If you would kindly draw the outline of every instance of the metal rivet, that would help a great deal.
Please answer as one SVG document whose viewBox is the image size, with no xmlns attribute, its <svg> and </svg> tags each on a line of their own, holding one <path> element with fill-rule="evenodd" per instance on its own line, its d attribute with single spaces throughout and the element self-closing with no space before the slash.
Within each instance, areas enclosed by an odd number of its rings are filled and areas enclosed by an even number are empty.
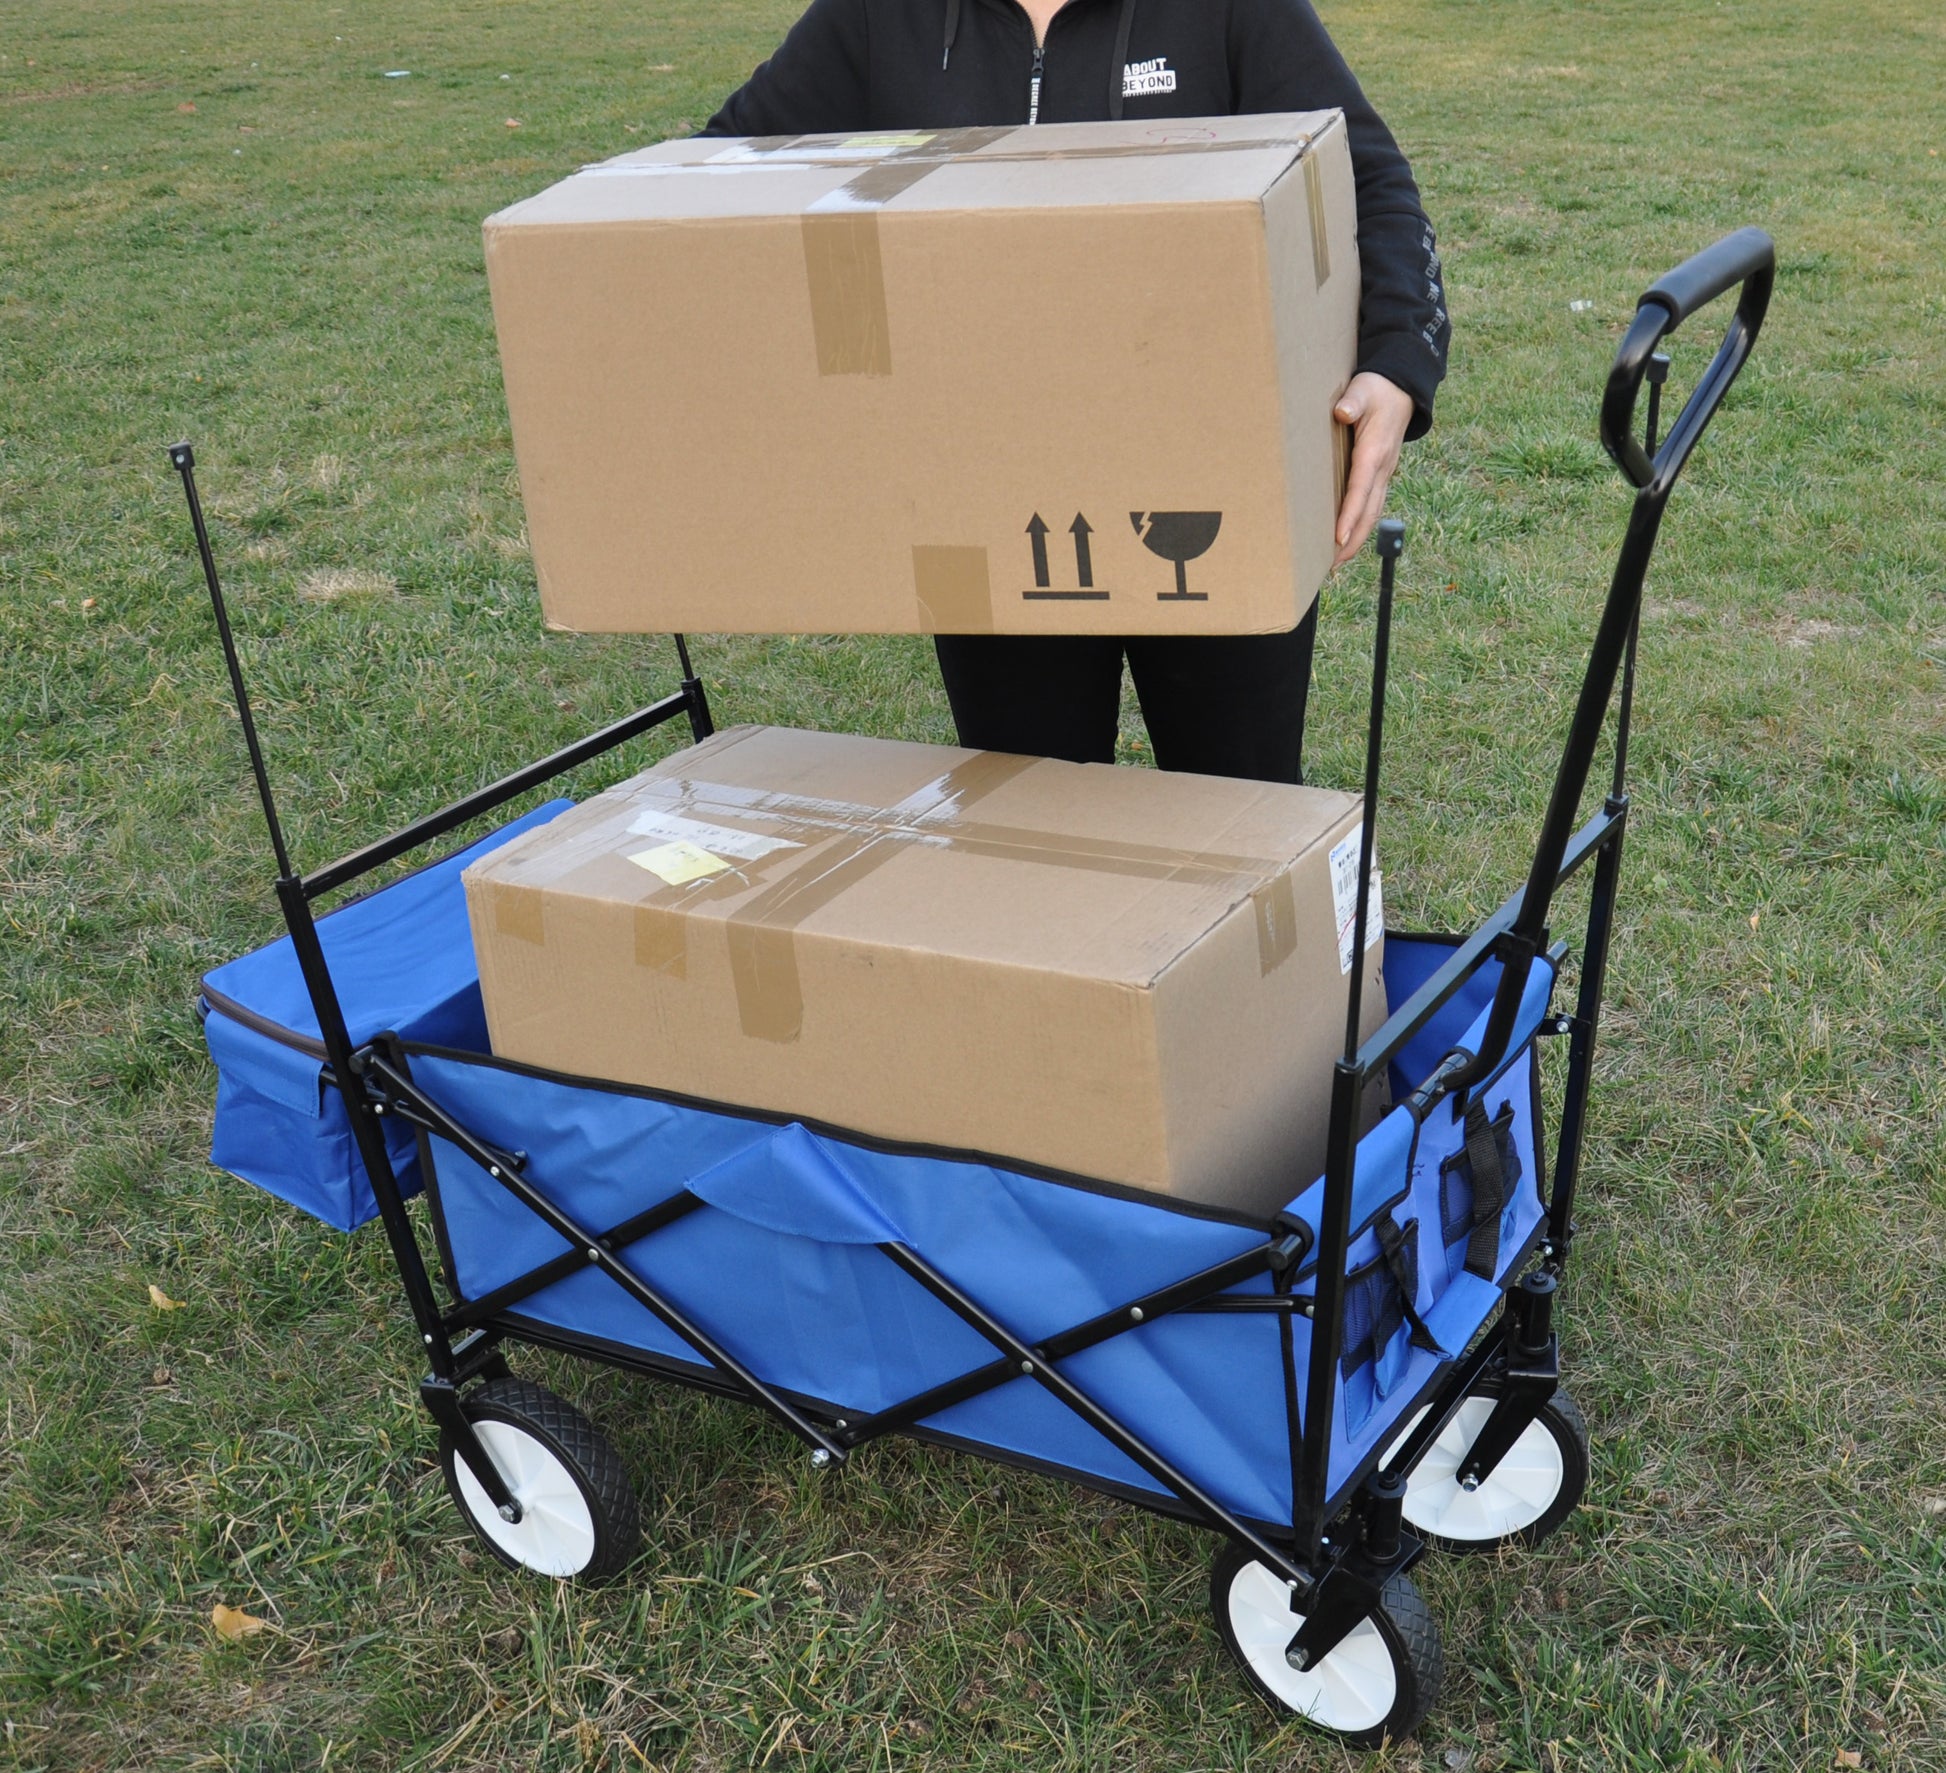
<svg viewBox="0 0 1946 1773">
<path fill-rule="evenodd" d="M 1022 1373 L 1031 1375 L 1034 1371 L 1034 1364 L 1030 1361 L 1022 1361 L 1020 1364 L 1020 1369 Z"/>
<path fill-rule="evenodd" d="M 489 1166 L 489 1176 L 495 1179 L 500 1179 L 502 1174 L 501 1170 L 496 1166 Z"/>
<path fill-rule="evenodd" d="M 1137 1306 L 1130 1308 L 1130 1314 L 1131 1321 L 1138 1323 L 1144 1321 L 1145 1315 L 1141 1307 Z"/>
<path fill-rule="evenodd" d="M 424 1343 L 429 1346 L 433 1344 L 434 1340 L 434 1336 L 430 1333 L 426 1333 L 423 1337 Z"/>
<path fill-rule="evenodd" d="M 836 1426 L 839 1430 L 843 1430 L 847 1429 L 849 1425 L 846 1419 L 841 1418 L 836 1420 Z"/>
<path fill-rule="evenodd" d="M 592 1262 L 599 1261 L 601 1252 L 596 1248 L 591 1247 L 587 1251 L 587 1258 Z"/>
</svg>

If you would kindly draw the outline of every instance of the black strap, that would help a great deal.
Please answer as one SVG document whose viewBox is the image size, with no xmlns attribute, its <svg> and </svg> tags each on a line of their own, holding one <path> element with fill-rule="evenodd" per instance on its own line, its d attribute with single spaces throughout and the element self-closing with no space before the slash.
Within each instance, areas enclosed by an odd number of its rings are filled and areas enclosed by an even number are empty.
<svg viewBox="0 0 1946 1773">
<path fill-rule="evenodd" d="M 1381 1214 L 1373 1226 L 1386 1267 L 1398 1291 L 1400 1310 L 1411 1328 L 1413 1345 L 1435 1353 L 1444 1352 L 1436 1338 L 1430 1332 L 1416 1309 L 1417 1263 L 1408 1258 L 1406 1236 L 1389 1211 Z M 1389 1334 L 1383 1338 L 1375 1337 L 1375 1356 L 1390 1339 Z"/>
<path fill-rule="evenodd" d="M 1473 1193 L 1471 1227 L 1464 1270 L 1490 1282 L 1497 1272 L 1501 1221 L 1505 1192 L 1504 1172 L 1496 1132 L 1483 1104 L 1476 1097 L 1465 1114 L 1465 1146 Z"/>
</svg>

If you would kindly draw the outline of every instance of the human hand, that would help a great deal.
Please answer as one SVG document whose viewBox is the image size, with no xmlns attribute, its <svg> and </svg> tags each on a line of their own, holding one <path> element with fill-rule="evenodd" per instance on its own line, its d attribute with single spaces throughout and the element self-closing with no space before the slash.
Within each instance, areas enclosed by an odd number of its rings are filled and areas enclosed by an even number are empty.
<svg viewBox="0 0 1946 1773">
<path fill-rule="evenodd" d="M 1334 567 L 1356 556 L 1382 512 L 1389 482 L 1397 466 L 1404 435 L 1416 409 L 1412 397 L 1392 381 L 1374 372 L 1356 374 L 1333 410 L 1334 419 L 1353 428 L 1353 446 L 1344 498 L 1337 519 L 1335 537 L 1338 547 Z"/>
</svg>

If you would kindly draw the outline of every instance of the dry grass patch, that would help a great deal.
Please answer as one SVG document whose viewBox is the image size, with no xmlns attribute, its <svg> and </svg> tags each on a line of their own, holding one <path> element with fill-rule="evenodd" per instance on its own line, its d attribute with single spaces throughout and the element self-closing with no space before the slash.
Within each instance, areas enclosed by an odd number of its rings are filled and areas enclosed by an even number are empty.
<svg viewBox="0 0 1946 1773">
<path fill-rule="evenodd" d="M 388 574 L 353 568 L 316 569 L 304 576 L 298 587 L 299 596 L 311 602 L 333 602 L 352 597 L 389 595 L 398 590 L 396 578 Z"/>
</svg>

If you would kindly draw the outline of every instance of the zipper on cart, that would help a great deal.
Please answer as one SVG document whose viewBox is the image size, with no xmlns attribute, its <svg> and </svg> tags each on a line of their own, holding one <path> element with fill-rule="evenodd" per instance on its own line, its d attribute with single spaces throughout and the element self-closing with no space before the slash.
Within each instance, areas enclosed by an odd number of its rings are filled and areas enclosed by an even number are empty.
<svg viewBox="0 0 1946 1773">
<path fill-rule="evenodd" d="M 1037 123 L 1045 60 L 1045 44 L 1036 44 L 1033 53 L 1030 76 L 1028 126 L 1033 126 Z"/>
</svg>

